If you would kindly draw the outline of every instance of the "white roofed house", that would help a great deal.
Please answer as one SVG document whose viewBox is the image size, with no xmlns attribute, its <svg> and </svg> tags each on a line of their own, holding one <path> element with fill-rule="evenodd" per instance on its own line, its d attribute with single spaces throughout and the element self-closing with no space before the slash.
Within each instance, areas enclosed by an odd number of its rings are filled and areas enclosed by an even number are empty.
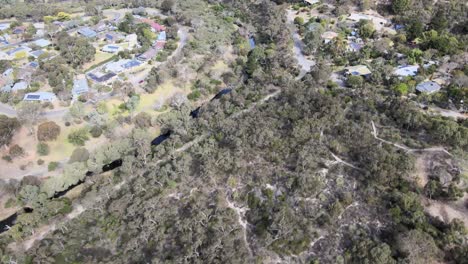
<svg viewBox="0 0 468 264">
<path fill-rule="evenodd" d="M 38 46 L 42 48 L 44 48 L 50 45 L 52 43 L 49 40 L 45 39 L 39 39 L 35 41 L 34 40 L 33 44 Z"/>
<path fill-rule="evenodd" d="M 419 65 L 410 65 L 408 66 L 401 66 L 395 69 L 394 71 L 394 75 L 401 77 L 406 77 L 410 76 L 411 77 L 416 75 L 418 71 L 419 67 Z"/>
<path fill-rule="evenodd" d="M 57 98 L 55 94 L 50 92 L 35 92 L 33 93 L 28 93 L 24 96 L 23 101 L 32 101 L 47 102 L 51 102 L 56 100 Z"/>
<path fill-rule="evenodd" d="M 86 94 L 89 92 L 89 87 L 88 82 L 86 78 L 82 78 L 80 79 L 75 79 L 74 82 L 72 90 L 72 94 L 74 99 L 75 99 L 81 95 Z"/>
<path fill-rule="evenodd" d="M 106 45 L 101 49 L 103 52 L 112 53 L 116 53 L 122 50 L 123 49 L 119 46 L 115 45 Z"/>
<path fill-rule="evenodd" d="M 133 49 L 138 46 L 138 38 L 136 34 L 130 34 L 125 37 L 125 42 L 129 43 L 128 44 L 128 48 L 130 49 Z"/>
<path fill-rule="evenodd" d="M 367 66 L 363 65 L 358 65 L 356 66 L 350 66 L 345 68 L 345 75 L 366 76 L 368 76 L 372 73 L 371 72 Z"/>
</svg>

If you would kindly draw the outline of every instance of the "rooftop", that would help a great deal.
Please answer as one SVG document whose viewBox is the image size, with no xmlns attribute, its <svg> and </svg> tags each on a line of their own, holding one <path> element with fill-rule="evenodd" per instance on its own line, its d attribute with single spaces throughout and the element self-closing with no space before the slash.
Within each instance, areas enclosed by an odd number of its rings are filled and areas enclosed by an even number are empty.
<svg viewBox="0 0 468 264">
<path fill-rule="evenodd" d="M 371 72 L 368 68 L 367 66 L 363 65 L 358 65 L 356 66 L 350 66 L 345 68 L 345 69 L 348 74 L 355 75 L 361 75 L 363 76 L 371 74 Z"/>
<path fill-rule="evenodd" d="M 424 93 L 432 93 L 436 92 L 441 89 L 441 86 L 437 83 L 433 81 L 428 81 L 420 83 L 416 86 L 416 90 L 419 92 Z"/>
<path fill-rule="evenodd" d="M 84 27 L 78 30 L 78 32 L 79 34 L 84 36 L 88 38 L 92 38 L 97 36 L 97 33 L 93 30 L 88 27 Z"/>
</svg>

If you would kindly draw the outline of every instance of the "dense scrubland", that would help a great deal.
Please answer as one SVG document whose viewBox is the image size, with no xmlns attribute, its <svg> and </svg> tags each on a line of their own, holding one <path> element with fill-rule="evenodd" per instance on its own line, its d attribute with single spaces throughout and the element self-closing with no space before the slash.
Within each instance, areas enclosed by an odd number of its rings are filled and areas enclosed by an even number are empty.
<svg viewBox="0 0 468 264">
<path fill-rule="evenodd" d="M 284 1 L 216 1 L 186 0 L 169 7 L 179 22 L 193 26 L 196 37 L 184 50 L 184 56 L 220 55 L 219 46 L 232 45 L 239 58 L 229 66 L 233 70 L 224 77 L 234 90 L 220 99 L 203 104 L 197 119 L 190 116 L 193 106 L 183 104 L 175 110 L 157 117 L 162 133 L 172 131 L 171 137 L 158 146 L 152 146 L 144 127 L 134 130 L 128 138 L 120 139 L 83 158 L 77 153 L 75 170 L 85 173 L 89 169 L 98 172 L 102 166 L 121 157 L 123 165 L 113 171 L 86 179 L 80 195 L 72 204 L 68 198 L 49 199 L 54 193 L 54 186 L 41 186 L 36 182 L 23 182 L 17 190 L 20 203 L 35 210 L 21 215 L 18 223 L 0 237 L 2 261 L 24 263 L 293 263 L 466 263 L 468 256 L 465 227 L 462 221 L 445 222 L 425 212 L 422 202 L 425 197 L 442 201 L 457 200 L 465 193 L 464 174 L 441 166 L 426 186 L 419 186 L 414 179 L 415 161 L 426 150 L 434 147 L 458 166 L 465 162 L 468 143 L 468 121 L 427 115 L 408 99 L 391 89 L 395 83 L 383 77 L 386 69 L 381 66 L 369 80 L 349 89 L 326 84 L 330 76 L 329 62 L 340 58 L 340 51 L 316 50 L 317 66 L 300 79 L 295 79 L 299 72 L 291 51 L 290 33 L 286 23 Z M 427 7 L 423 1 L 396 1 L 385 10 L 411 27 L 417 6 Z M 454 54 L 466 49 L 466 17 L 446 21 L 445 32 L 460 41 Z M 144 6 L 162 8 L 170 1 L 112 1 L 98 1 L 103 6 Z M 249 51 L 244 50 L 245 41 L 233 27 L 232 23 L 248 29 L 256 38 L 256 47 Z M 3 7 L 5 11 L 31 7 L 28 3 Z M 437 22 L 438 10 L 426 23 L 432 26 Z M 40 237 L 32 229 L 48 226 Z M 50 11 L 37 8 L 39 18 Z M 452 175 L 442 183 L 439 175 Z M 340 1 L 343 7 L 354 4 Z M 453 51 L 438 50 L 447 55 Z M 349 60 L 361 60 L 350 55 Z"/>
</svg>

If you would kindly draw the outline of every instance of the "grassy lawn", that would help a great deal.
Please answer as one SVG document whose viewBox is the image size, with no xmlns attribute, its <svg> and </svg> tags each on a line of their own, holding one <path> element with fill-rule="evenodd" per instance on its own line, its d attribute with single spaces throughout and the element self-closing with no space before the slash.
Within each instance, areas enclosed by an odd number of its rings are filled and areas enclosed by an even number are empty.
<svg viewBox="0 0 468 264">
<path fill-rule="evenodd" d="M 140 98 L 140 103 L 137 108 L 136 112 L 138 112 L 152 110 L 152 106 L 158 98 L 159 100 L 165 101 L 167 100 L 177 92 L 181 92 L 187 94 L 189 91 L 186 89 L 178 88 L 174 86 L 171 80 L 169 80 L 164 83 L 158 87 L 154 93 L 150 94 L 143 94 Z"/>
<path fill-rule="evenodd" d="M 61 132 L 57 140 L 51 142 L 47 142 L 50 148 L 50 153 L 49 155 L 42 158 L 43 160 L 48 161 L 59 161 L 64 159 L 70 157 L 72 153 L 75 148 L 75 146 L 70 143 L 69 143 L 67 138 L 69 133 L 74 130 L 80 127 L 81 126 L 74 125 L 68 127 L 64 126 L 61 125 Z"/>
</svg>

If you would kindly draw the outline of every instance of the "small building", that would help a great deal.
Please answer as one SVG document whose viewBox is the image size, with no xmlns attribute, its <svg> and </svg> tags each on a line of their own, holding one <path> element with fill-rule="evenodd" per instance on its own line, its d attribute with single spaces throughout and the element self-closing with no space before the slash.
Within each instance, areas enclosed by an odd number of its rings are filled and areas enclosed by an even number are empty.
<svg viewBox="0 0 468 264">
<path fill-rule="evenodd" d="M 93 30 L 88 27 L 84 27 L 78 30 L 78 34 L 79 34 L 87 38 L 95 38 L 97 35 L 97 33 Z"/>
<path fill-rule="evenodd" d="M 14 72 L 13 68 L 9 68 L 3 72 L 2 75 L 3 77 L 7 78 L 11 78 L 13 75 L 13 70 Z"/>
<path fill-rule="evenodd" d="M 112 32 L 108 32 L 104 34 L 104 37 L 105 41 L 112 43 L 115 43 L 123 39 L 124 39 L 123 35 L 117 32 L 113 31 Z"/>
<path fill-rule="evenodd" d="M 434 93 L 440 90 L 441 88 L 441 87 L 437 82 L 431 81 L 427 81 L 425 82 L 419 83 L 416 87 L 416 91 L 420 93 L 424 93 L 429 94 Z"/>
<path fill-rule="evenodd" d="M 320 2 L 319 0 L 303 0 L 303 3 L 307 5 L 313 5 Z"/>
<path fill-rule="evenodd" d="M 110 80 L 118 74 L 112 73 L 114 72 L 105 73 L 98 71 L 94 72 L 92 72 L 87 74 L 88 78 L 89 77 L 94 81 L 99 83 L 103 83 L 108 81 Z"/>
<path fill-rule="evenodd" d="M 123 59 L 125 60 L 121 60 L 114 62 L 108 63 L 105 67 L 106 70 L 113 73 L 117 74 L 125 70 L 127 70 L 137 66 L 141 65 L 141 62 L 135 60 Z"/>
<path fill-rule="evenodd" d="M 45 53 L 45 51 L 41 50 L 35 50 L 37 51 L 33 51 L 29 53 L 31 56 L 37 59 L 39 56 Z"/>
<path fill-rule="evenodd" d="M 28 84 L 26 81 L 21 81 L 16 83 L 15 83 L 12 88 L 11 90 L 14 92 L 17 92 L 18 91 L 27 89 L 29 85 Z"/>
<path fill-rule="evenodd" d="M 320 36 L 324 39 L 324 43 L 326 43 L 326 44 L 330 42 L 335 38 L 338 37 L 338 33 L 331 31 L 327 31 L 325 32 Z"/>
<path fill-rule="evenodd" d="M 371 72 L 366 65 L 358 65 L 356 66 L 350 66 L 345 68 L 345 73 L 346 75 L 363 76 L 367 76 L 371 74 Z"/>
<path fill-rule="evenodd" d="M 403 66 L 399 67 L 394 71 L 394 75 L 401 77 L 415 76 L 417 74 L 419 67 L 419 65 L 411 65 L 407 66 Z"/>
<path fill-rule="evenodd" d="M 157 55 L 158 51 L 158 49 L 156 48 L 151 48 L 147 50 L 147 51 L 142 54 L 138 56 L 138 60 L 143 61 L 151 60 L 153 58 Z M 155 44 L 158 45 L 158 43 Z"/>
<path fill-rule="evenodd" d="M 106 23 L 104 21 L 100 21 L 99 23 L 94 26 L 93 25 L 93 30 L 96 32 L 102 32 L 106 30 L 108 28 Z"/>
<path fill-rule="evenodd" d="M 57 98 L 55 94 L 50 92 L 35 92 L 33 93 L 27 93 L 24 97 L 23 101 L 32 101 L 47 102 L 51 102 L 55 100 Z"/>
<path fill-rule="evenodd" d="M 6 53 L 2 51 L 0 51 L 0 60 L 10 60 L 10 56 Z"/>
<path fill-rule="evenodd" d="M 130 34 L 125 37 L 125 42 L 129 43 L 128 44 L 129 49 L 132 49 L 138 46 L 138 38 L 136 34 Z"/>
<path fill-rule="evenodd" d="M 358 43 L 354 42 L 350 41 L 352 42 L 349 42 L 347 47 L 347 51 L 352 52 L 358 52 L 363 48 L 363 44 Z"/>
<path fill-rule="evenodd" d="M 34 40 L 33 44 L 38 46 L 42 48 L 44 48 L 50 45 L 52 43 L 49 40 L 45 39 L 39 39 L 35 41 Z"/>
<path fill-rule="evenodd" d="M 75 79 L 74 82 L 72 90 L 72 93 L 73 97 L 77 97 L 83 94 L 85 94 L 89 92 L 89 86 L 86 78 L 83 78 L 79 79 Z"/>
<path fill-rule="evenodd" d="M 43 22 L 36 22 L 38 23 L 33 23 L 34 28 L 38 29 L 36 30 L 42 30 L 40 29 L 44 30 L 45 28 L 45 23 Z"/>
<path fill-rule="evenodd" d="M 112 45 L 105 45 L 101 50 L 104 52 L 111 53 L 115 53 L 119 52 L 122 48 L 120 46 Z"/>
<path fill-rule="evenodd" d="M 360 21 L 361 20 L 367 20 L 371 21 L 374 25 L 375 29 L 378 31 L 382 30 L 385 26 L 385 25 L 389 24 L 389 21 L 386 19 L 381 17 L 373 16 L 375 15 L 370 15 L 359 13 L 352 13 L 347 19 L 356 23 Z"/>
<path fill-rule="evenodd" d="M 10 44 L 10 40 L 11 38 L 9 34 L 4 34 L 0 36 L 0 44 L 5 45 L 6 45 Z"/>
</svg>

